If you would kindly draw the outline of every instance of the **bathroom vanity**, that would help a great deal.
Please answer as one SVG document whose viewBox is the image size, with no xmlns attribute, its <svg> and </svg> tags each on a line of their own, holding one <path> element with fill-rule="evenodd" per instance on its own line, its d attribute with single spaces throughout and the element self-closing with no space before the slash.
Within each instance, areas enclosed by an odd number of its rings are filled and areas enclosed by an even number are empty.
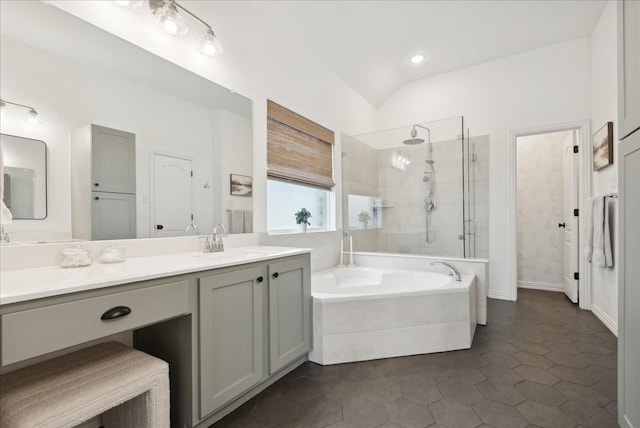
<svg viewBox="0 0 640 428">
<path fill-rule="evenodd" d="M 185 253 L 131 258 L 120 264 L 94 264 L 88 267 L 68 269 L 53 266 L 3 271 L 0 304 L 0 361 L 4 370 L 30 362 L 34 358 L 122 333 L 131 334 L 134 347 L 163 359 L 170 364 L 172 427 L 205 427 L 218 420 L 305 361 L 311 345 L 310 253 L 307 249 L 256 246 L 230 249 L 220 253 Z"/>
</svg>

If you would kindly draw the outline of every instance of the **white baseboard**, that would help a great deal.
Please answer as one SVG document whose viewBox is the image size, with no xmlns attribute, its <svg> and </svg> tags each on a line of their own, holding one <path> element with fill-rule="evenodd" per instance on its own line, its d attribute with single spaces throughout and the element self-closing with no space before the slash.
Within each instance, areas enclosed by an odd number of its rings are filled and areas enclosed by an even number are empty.
<svg viewBox="0 0 640 428">
<path fill-rule="evenodd" d="M 518 281 L 517 285 L 520 288 L 532 289 L 549 291 L 558 292 L 564 292 L 563 284 L 546 283 L 542 282 L 524 281 Z"/>
<path fill-rule="evenodd" d="M 488 298 L 498 299 L 503 300 L 513 300 L 509 292 L 499 292 L 491 291 L 491 289 L 488 293 Z"/>
<path fill-rule="evenodd" d="M 592 303 L 591 309 L 594 314 L 617 338 L 618 336 L 618 326 L 616 321 L 614 320 L 607 314 L 595 304 Z"/>
</svg>

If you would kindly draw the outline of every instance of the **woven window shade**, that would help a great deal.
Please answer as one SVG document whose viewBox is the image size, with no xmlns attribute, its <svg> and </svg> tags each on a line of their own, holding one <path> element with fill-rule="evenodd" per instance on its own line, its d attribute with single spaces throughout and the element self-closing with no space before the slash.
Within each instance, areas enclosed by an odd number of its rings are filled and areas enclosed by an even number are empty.
<svg viewBox="0 0 640 428">
<path fill-rule="evenodd" d="M 327 129 L 279 105 L 268 100 L 267 121 L 268 134 L 267 139 L 267 151 L 268 177 L 275 179 L 316 187 L 329 190 L 335 185 L 332 178 L 332 146 L 334 142 L 334 133 Z"/>
</svg>

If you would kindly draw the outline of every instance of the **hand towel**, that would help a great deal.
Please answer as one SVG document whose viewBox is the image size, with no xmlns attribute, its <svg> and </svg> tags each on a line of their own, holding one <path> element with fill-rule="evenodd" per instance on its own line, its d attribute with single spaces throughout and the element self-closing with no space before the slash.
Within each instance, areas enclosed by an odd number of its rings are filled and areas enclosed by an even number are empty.
<svg viewBox="0 0 640 428">
<path fill-rule="evenodd" d="M 609 227 L 608 210 L 606 197 L 600 196 L 595 199 L 593 206 L 593 245 L 592 263 L 598 266 L 605 267 L 613 267 L 613 263 L 611 245 L 611 240 Z"/>
<path fill-rule="evenodd" d="M 586 237 L 584 249 L 585 257 L 588 262 L 592 262 L 593 247 L 594 225 L 593 218 L 594 206 L 598 198 L 593 197 L 587 199 L 585 206 L 584 221 L 584 226 L 586 230 Z"/>
</svg>

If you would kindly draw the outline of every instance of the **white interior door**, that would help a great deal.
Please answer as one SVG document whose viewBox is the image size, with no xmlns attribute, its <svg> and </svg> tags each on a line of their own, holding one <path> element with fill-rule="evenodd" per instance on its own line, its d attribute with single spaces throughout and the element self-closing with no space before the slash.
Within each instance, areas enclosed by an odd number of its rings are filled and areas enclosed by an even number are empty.
<svg viewBox="0 0 640 428">
<path fill-rule="evenodd" d="M 573 147 L 577 145 L 576 131 L 574 130 L 572 139 L 565 141 L 563 148 L 563 186 L 564 198 L 563 218 L 564 230 L 564 278 L 563 285 L 564 291 L 568 298 L 574 303 L 578 303 L 578 280 L 575 276 L 578 272 L 578 221 L 579 217 L 574 215 L 574 211 L 578 206 L 578 156 L 574 151 Z"/>
<path fill-rule="evenodd" d="M 192 175 L 191 160 L 157 153 L 153 155 L 153 199 L 152 203 L 153 223 L 153 236 L 159 237 L 182 236 L 186 227 L 192 223 Z"/>
</svg>

